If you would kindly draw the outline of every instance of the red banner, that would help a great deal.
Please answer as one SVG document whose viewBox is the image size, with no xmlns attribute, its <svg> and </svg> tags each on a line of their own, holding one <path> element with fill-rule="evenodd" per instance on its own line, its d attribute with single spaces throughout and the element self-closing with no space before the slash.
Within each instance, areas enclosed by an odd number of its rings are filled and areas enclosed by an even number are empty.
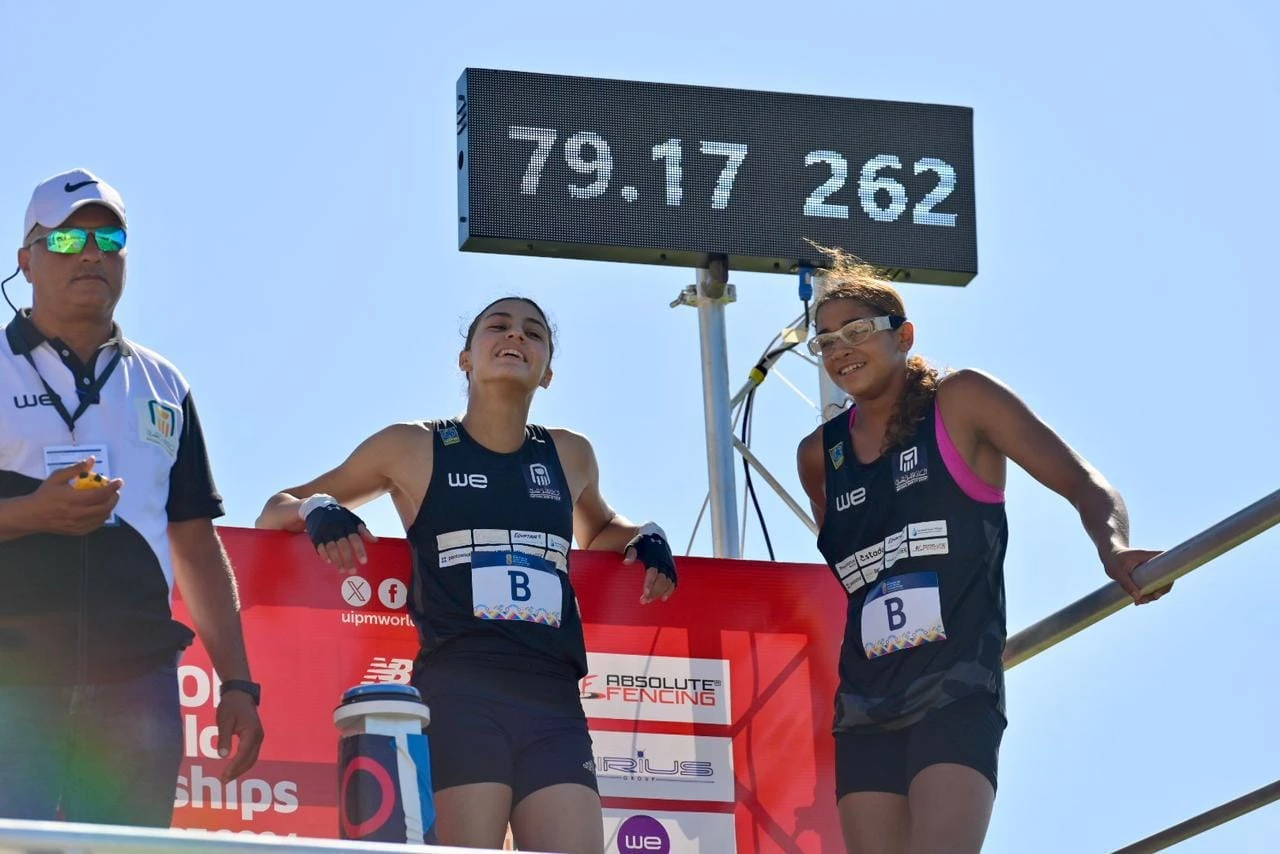
<svg viewBox="0 0 1280 854">
<path fill-rule="evenodd" d="M 824 566 L 680 558 L 680 588 L 669 602 L 640 605 L 642 574 L 610 554 L 574 552 L 571 566 L 585 626 L 590 671 L 581 688 L 592 734 L 610 852 L 816 852 L 837 850 L 841 843 L 835 804 L 831 717 L 846 599 Z M 244 626 L 254 675 L 264 686 L 261 712 L 267 736 L 258 763 L 245 777 L 224 787 L 216 778 L 224 763 L 213 748 L 216 683 L 206 652 L 198 644 L 188 651 L 180 669 L 186 756 L 179 781 L 175 827 L 332 838 L 337 836 L 337 733 L 331 717 L 343 691 L 359 683 L 407 682 L 417 640 L 406 609 L 410 558 L 404 539 L 384 539 L 370 547 L 370 562 L 358 576 L 342 576 L 315 556 L 305 536 L 224 527 L 219 529 L 239 577 Z M 189 622 L 179 600 L 177 618 Z"/>
</svg>

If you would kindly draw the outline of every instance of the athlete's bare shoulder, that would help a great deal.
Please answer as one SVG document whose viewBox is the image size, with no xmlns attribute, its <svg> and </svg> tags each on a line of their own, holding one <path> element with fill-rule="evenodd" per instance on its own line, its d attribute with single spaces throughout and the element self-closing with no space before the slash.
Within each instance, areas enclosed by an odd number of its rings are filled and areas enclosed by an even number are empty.
<svg viewBox="0 0 1280 854">
<path fill-rule="evenodd" d="M 565 428 L 546 428 L 555 445 L 555 449 L 570 486 L 571 493 L 576 501 L 584 489 L 594 485 L 598 486 L 599 473 L 595 453 L 590 441 L 585 435 Z"/>
<path fill-rule="evenodd" d="M 433 473 L 434 461 L 433 422 L 428 421 L 395 422 L 374 434 L 365 444 L 373 445 L 372 450 L 379 468 L 390 483 L 393 500 L 406 526 L 412 523 L 426 495 Z"/>
<path fill-rule="evenodd" d="M 823 426 L 820 425 L 799 442 L 797 449 L 797 470 L 802 486 L 816 509 L 823 503 L 824 488 L 823 437 Z"/>
<path fill-rule="evenodd" d="M 414 421 L 412 422 L 399 422 L 388 425 L 372 435 L 365 443 L 377 447 L 381 455 L 385 454 L 410 453 L 419 454 L 424 451 L 430 455 L 432 447 L 433 421 Z"/>
<path fill-rule="evenodd" d="M 547 427 L 547 431 L 551 436 L 556 445 L 558 452 L 581 453 L 585 451 L 591 451 L 592 446 L 587 436 L 581 433 L 562 427 Z"/>
</svg>

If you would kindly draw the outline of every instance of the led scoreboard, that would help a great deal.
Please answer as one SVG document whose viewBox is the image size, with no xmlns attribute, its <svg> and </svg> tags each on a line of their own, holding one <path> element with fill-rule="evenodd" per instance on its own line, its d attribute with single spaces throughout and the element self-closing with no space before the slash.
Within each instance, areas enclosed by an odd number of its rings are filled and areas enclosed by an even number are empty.
<svg viewBox="0 0 1280 854">
<path fill-rule="evenodd" d="M 701 267 L 711 253 L 726 255 L 731 269 L 790 273 L 803 263 L 821 267 L 825 260 L 805 239 L 843 248 L 905 280 L 964 286 L 977 272 L 972 124 L 971 108 L 612 80 L 466 68 L 457 85 L 459 243 L 461 250 Z"/>
</svg>

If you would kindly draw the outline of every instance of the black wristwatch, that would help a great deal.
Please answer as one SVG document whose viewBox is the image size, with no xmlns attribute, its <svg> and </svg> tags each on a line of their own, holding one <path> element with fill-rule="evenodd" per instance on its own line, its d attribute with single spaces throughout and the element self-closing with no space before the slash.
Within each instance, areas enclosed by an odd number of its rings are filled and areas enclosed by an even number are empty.
<svg viewBox="0 0 1280 854">
<path fill-rule="evenodd" d="M 221 682 L 220 693 L 220 697 L 225 695 L 229 691 L 241 691 L 248 694 L 254 701 L 255 706 L 260 705 L 261 688 L 260 684 L 249 680 L 232 679 Z"/>
</svg>

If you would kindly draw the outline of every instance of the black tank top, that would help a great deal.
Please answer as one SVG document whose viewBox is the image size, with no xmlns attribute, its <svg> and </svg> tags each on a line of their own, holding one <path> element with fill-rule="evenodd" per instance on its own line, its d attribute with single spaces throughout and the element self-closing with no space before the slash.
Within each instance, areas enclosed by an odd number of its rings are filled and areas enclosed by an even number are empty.
<svg viewBox="0 0 1280 854">
<path fill-rule="evenodd" d="M 937 409 L 934 405 L 911 438 L 891 448 L 872 463 L 860 464 L 852 450 L 851 413 L 841 413 L 823 425 L 827 511 L 818 539 L 819 549 L 848 594 L 847 622 L 840 660 L 840 681 L 835 704 L 834 731 L 895 729 L 915 723 L 931 710 L 975 692 L 990 692 L 1004 713 L 1003 653 L 1006 637 L 1003 561 L 1009 532 L 1003 503 L 983 503 L 968 496 L 952 477 L 940 451 L 936 435 Z"/>
<path fill-rule="evenodd" d="M 498 453 L 481 446 L 470 437 L 457 419 L 433 422 L 434 463 L 430 484 L 416 519 L 407 531 L 414 567 L 410 598 L 411 613 L 419 630 L 421 649 L 414 671 L 448 662 L 577 680 L 587 673 L 582 623 L 568 571 L 573 519 L 572 497 L 551 436 L 544 427 L 527 425 L 524 444 L 514 453 Z"/>
</svg>

